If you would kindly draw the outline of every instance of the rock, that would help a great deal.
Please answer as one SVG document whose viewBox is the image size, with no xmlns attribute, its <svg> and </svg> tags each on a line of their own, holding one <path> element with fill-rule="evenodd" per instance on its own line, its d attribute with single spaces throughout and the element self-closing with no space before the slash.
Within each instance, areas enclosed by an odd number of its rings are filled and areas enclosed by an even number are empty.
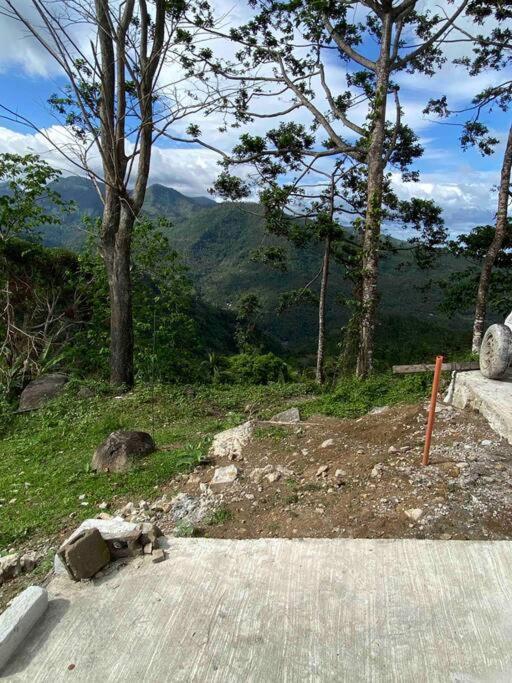
<svg viewBox="0 0 512 683">
<path fill-rule="evenodd" d="M 133 502 L 129 502 L 121 509 L 120 514 L 124 516 L 129 516 L 133 514 L 135 514 L 136 510 L 135 506 Z"/>
<path fill-rule="evenodd" d="M 487 446 L 491 446 L 493 442 L 492 441 L 488 439 L 485 439 L 480 442 L 482 446 L 486 447 Z"/>
<path fill-rule="evenodd" d="M 92 461 L 92 471 L 115 472 L 123 472 L 128 470 L 138 463 L 141 457 L 155 451 L 155 444 L 152 438 L 148 433 L 137 431 L 124 431 L 120 430 L 110 434 L 105 441 L 95 451 Z"/>
<path fill-rule="evenodd" d="M 253 421 L 248 421 L 237 427 L 226 430 L 215 435 L 213 439 L 212 445 L 209 451 L 209 455 L 213 457 L 227 457 L 232 456 L 237 457 L 241 455 L 243 447 L 247 444 L 253 434 L 254 426 Z"/>
<path fill-rule="evenodd" d="M 329 469 L 329 465 L 323 465 L 319 467 L 316 473 L 316 477 L 320 477 L 325 474 L 326 474 Z"/>
<path fill-rule="evenodd" d="M 337 469 L 335 472 L 335 479 L 339 480 L 344 478 L 347 476 L 347 472 L 345 470 L 341 469 Z"/>
<path fill-rule="evenodd" d="M 238 468 L 234 465 L 224 466 L 226 467 L 215 468 L 214 475 L 210 483 L 210 488 L 214 491 L 222 491 L 225 487 L 230 485 L 238 478 L 239 472 Z"/>
<path fill-rule="evenodd" d="M 276 469 L 283 477 L 287 477 L 288 478 L 293 476 L 293 471 L 286 467 L 282 465 L 278 465 L 277 464 Z"/>
<path fill-rule="evenodd" d="M 43 375 L 29 383 L 22 392 L 20 397 L 19 408 L 20 412 L 28 411 L 40 408 L 43 404 L 59 395 L 68 381 L 68 377 L 64 374 L 60 373 L 50 373 L 52 374 Z"/>
<path fill-rule="evenodd" d="M 273 471 L 265 475 L 265 477 L 270 483 L 274 483 L 278 481 L 281 477 L 281 473 L 277 471 Z"/>
<path fill-rule="evenodd" d="M 104 501 L 99 504 L 98 507 L 100 510 L 104 510 L 108 509 L 109 505 L 110 505 L 109 503 Z"/>
<path fill-rule="evenodd" d="M 165 551 L 162 549 L 156 549 L 153 554 L 152 558 L 152 562 L 156 564 L 161 562 L 165 560 L 166 558 Z"/>
<path fill-rule="evenodd" d="M 379 406 L 381 407 L 376 407 L 369 411 L 368 415 L 376 415 L 384 413 L 388 411 L 389 410 L 389 406 Z"/>
<path fill-rule="evenodd" d="M 326 448 L 330 447 L 334 445 L 334 439 L 331 438 L 326 440 L 321 444 L 321 448 Z"/>
<path fill-rule="evenodd" d="M 163 536 L 163 532 L 161 530 L 157 525 L 148 522 L 141 524 L 141 542 L 144 547 L 148 544 L 155 546 L 159 537 Z"/>
<path fill-rule="evenodd" d="M 270 464 L 262 468 L 255 468 L 250 472 L 249 477 L 254 483 L 259 484 L 265 476 L 273 471 L 273 467 Z"/>
<path fill-rule="evenodd" d="M 144 545 L 143 551 L 144 555 L 149 555 L 153 553 L 153 544 L 151 543 L 146 543 L 148 544 Z"/>
<path fill-rule="evenodd" d="M 37 565 L 41 557 L 34 551 L 30 551 L 21 556 L 20 561 L 21 570 L 24 572 L 31 572 Z"/>
<path fill-rule="evenodd" d="M 275 423 L 295 423 L 300 422 L 300 414 L 297 408 L 294 407 L 287 410 L 281 412 L 273 416 L 270 420 L 270 422 Z"/>
<path fill-rule="evenodd" d="M 373 468 L 370 476 L 374 478 L 380 478 L 385 468 L 384 464 L 382 463 L 377 463 Z"/>
<path fill-rule="evenodd" d="M 391 446 L 388 449 L 388 453 L 390 454 L 397 453 L 398 451 L 397 447 Z"/>
<path fill-rule="evenodd" d="M 77 398 L 82 400 L 91 398 L 95 396 L 95 392 L 93 390 L 86 386 L 81 386 L 77 394 Z"/>
<path fill-rule="evenodd" d="M 410 519 L 415 522 L 417 522 L 423 515 L 423 510 L 418 508 L 413 508 L 415 509 L 409 509 L 404 511 L 405 515 Z"/>
<path fill-rule="evenodd" d="M 62 545 L 58 552 L 58 555 L 64 564 L 70 577 L 76 581 L 87 579 L 92 577 L 110 562 L 110 552 L 107 544 L 97 529 L 92 528 L 90 529 L 84 529 L 76 536 Z"/>
<path fill-rule="evenodd" d="M 21 572 L 20 558 L 19 555 L 15 553 L 0 557 L 0 586 L 6 581 L 14 578 L 18 576 Z"/>
<path fill-rule="evenodd" d="M 113 559 L 119 559 L 129 557 L 134 557 L 140 555 L 142 550 L 141 541 L 141 532 L 140 528 L 136 528 L 134 531 L 124 534 L 122 537 L 108 540 L 107 543 L 110 553 Z"/>
<path fill-rule="evenodd" d="M 184 493 L 179 493 L 171 502 L 171 515 L 172 519 L 175 523 L 182 521 L 188 522 L 191 526 L 195 526 L 201 523 L 205 518 L 209 517 L 217 506 L 217 499 L 208 489 L 205 493 L 199 496 L 194 496 Z"/>
</svg>

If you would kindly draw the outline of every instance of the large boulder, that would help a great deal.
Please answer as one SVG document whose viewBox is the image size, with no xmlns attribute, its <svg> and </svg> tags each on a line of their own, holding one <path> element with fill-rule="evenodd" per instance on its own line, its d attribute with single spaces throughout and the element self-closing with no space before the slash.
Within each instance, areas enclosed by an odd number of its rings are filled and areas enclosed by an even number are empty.
<svg viewBox="0 0 512 683">
<path fill-rule="evenodd" d="M 137 431 L 125 431 L 122 430 L 111 433 L 106 439 L 96 450 L 93 456 L 92 463 L 92 469 L 95 471 L 112 472 L 121 472 L 129 470 L 139 462 L 141 458 L 155 450 L 155 444 L 152 438 L 148 433 Z"/>
<path fill-rule="evenodd" d="M 19 410 L 21 412 L 33 410 L 41 407 L 44 403 L 60 394 L 68 380 L 67 375 L 60 373 L 50 373 L 52 374 L 43 375 L 29 383 L 22 392 L 20 397 Z"/>
</svg>

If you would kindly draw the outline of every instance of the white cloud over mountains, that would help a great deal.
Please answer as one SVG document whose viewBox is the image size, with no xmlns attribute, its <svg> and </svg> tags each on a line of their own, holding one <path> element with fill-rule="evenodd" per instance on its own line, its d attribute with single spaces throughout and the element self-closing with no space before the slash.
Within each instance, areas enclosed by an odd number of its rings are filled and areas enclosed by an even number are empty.
<svg viewBox="0 0 512 683">
<path fill-rule="evenodd" d="M 492 220 L 495 210 L 496 196 L 491 189 L 498 179 L 500 158 L 499 152 L 495 157 L 496 169 L 484 172 L 468 166 L 462 166 L 455 135 L 448 149 L 441 147 L 439 126 L 422 113 L 428 97 L 446 94 L 453 108 L 462 108 L 482 88 L 496 82 L 496 75 L 484 74 L 472 79 L 462 70 L 448 64 L 441 72 L 430 78 L 415 74 L 402 74 L 398 77 L 402 92 L 402 101 L 407 123 L 422 135 L 426 143 L 425 168 L 436 167 L 436 171 L 423 172 L 419 183 L 403 184 L 398 174 L 393 178 L 398 193 L 404 197 L 415 195 L 434 199 L 444 207 L 446 224 L 454 232 L 459 232 L 478 223 Z M 197 147 L 175 148 L 159 145 L 154 150 L 151 172 L 151 181 L 169 185 L 186 194 L 205 194 L 218 172 L 218 154 Z M 50 82 L 60 72 L 55 63 L 19 23 L 0 16 L 0 73 L 17 69 L 49 81 L 49 93 L 54 89 Z M 67 173 L 80 173 L 79 169 L 53 149 L 41 134 L 30 131 L 11 130 L 5 122 L 0 131 L 0 151 L 36 152 Z M 219 133 L 220 118 L 213 116 L 200 122 L 204 139 L 229 151 L 242 130 L 230 129 L 225 133 Z M 229 0 L 212 0 L 217 16 L 224 17 L 224 25 L 243 23 L 251 13 L 246 2 Z M 71 152 L 71 142 L 63 127 L 56 125 L 44 130 L 58 146 Z M 329 65 L 327 76 L 335 83 L 344 84 L 344 66 L 338 62 Z M 257 119 L 250 127 L 250 133 L 263 132 L 269 124 L 268 120 Z M 305 123 L 310 119 L 306 111 L 297 110 L 287 118 Z M 468 47 L 454 42 L 449 48 L 454 56 Z M 86 42 L 87 35 L 84 27 L 78 30 L 77 39 L 81 44 Z M 439 0 L 426 0 L 424 4 L 438 12 Z M 18 4 L 30 11 L 31 0 L 17 0 Z M 355 112 L 360 122 L 364 119 L 365 111 Z M 170 81 L 175 76 L 170 68 L 165 75 Z M 228 46 L 226 54 L 233 55 L 233 46 Z M 11 95 L 15 105 L 16 92 Z"/>
</svg>

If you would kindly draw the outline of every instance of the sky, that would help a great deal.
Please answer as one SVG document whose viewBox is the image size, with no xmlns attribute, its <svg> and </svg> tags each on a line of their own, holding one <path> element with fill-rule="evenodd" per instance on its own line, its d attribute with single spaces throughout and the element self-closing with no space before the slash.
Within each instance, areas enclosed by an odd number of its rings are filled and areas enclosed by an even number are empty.
<svg viewBox="0 0 512 683">
<path fill-rule="evenodd" d="M 471 79 L 462 68 L 456 67 L 448 61 L 443 69 L 432 78 L 419 75 L 401 75 L 399 79 L 406 122 L 416 131 L 425 149 L 424 156 L 414 165 L 420 172 L 420 182 L 404 184 L 397 172 L 393 176 L 394 186 L 401 197 L 419 196 L 433 199 L 443 207 L 445 222 L 452 235 L 466 231 L 479 224 L 493 222 L 497 198 L 495 189 L 499 176 L 504 141 L 510 124 L 509 115 L 498 110 L 482 117 L 501 142 L 492 158 L 484 158 L 475 150 L 461 151 L 458 139 L 460 132 L 457 126 L 443 124 L 421 113 L 429 98 L 446 94 L 451 107 L 457 109 L 465 107 L 479 90 L 504 77 L 490 73 Z M 0 102 L 34 122 L 41 129 L 45 129 L 59 145 L 65 145 L 67 134 L 48 106 L 48 97 L 61 89 L 65 81 L 58 67 L 22 26 L 0 14 Z M 150 182 L 166 184 L 188 195 L 205 195 L 219 171 L 217 154 L 199 147 L 160 142 L 153 152 Z M 0 118 L 0 152 L 37 153 L 68 174 L 80 172 L 49 147 L 43 137 L 19 123 Z M 204 140 L 229 152 L 242 130 L 229 128 L 224 134 L 218 131 L 220 120 L 214 116 L 200 121 Z M 250 12 L 244 1 L 212 0 L 217 16 L 229 17 L 223 23 L 240 24 L 249 17 Z M 341 81 L 345 67 L 334 60 L 327 70 L 332 82 Z M 263 132 L 270 122 L 259 120 L 250 126 L 250 132 Z M 450 57 L 455 56 L 468 47 L 449 45 Z M 451 6 L 448 2 L 424 0 L 422 4 L 445 5 L 448 12 Z M 288 118 L 306 122 L 305 114 L 299 111 Z M 30 0 L 17 0 L 20 6 L 30 7 Z"/>
</svg>

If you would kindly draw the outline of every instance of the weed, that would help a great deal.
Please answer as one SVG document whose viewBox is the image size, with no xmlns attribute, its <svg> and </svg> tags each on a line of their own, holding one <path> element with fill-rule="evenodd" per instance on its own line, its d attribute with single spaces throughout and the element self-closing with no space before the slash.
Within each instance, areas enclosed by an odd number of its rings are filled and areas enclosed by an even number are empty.
<svg viewBox="0 0 512 683">
<path fill-rule="evenodd" d="M 231 510 L 224 506 L 221 506 L 215 510 L 208 520 L 208 525 L 212 526 L 215 525 L 220 525 L 230 520 L 233 516 Z"/>
</svg>

